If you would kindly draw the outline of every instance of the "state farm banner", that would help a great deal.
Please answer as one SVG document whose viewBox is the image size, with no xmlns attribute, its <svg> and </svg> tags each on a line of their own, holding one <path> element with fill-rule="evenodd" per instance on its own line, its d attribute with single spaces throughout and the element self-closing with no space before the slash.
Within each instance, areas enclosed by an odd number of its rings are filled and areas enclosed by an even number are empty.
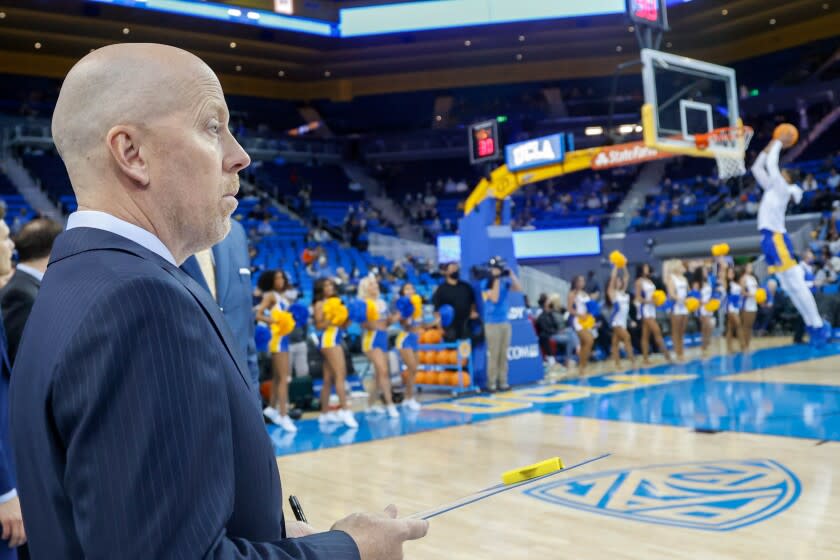
<svg viewBox="0 0 840 560">
<path fill-rule="evenodd" d="M 610 146 L 605 146 L 593 157 L 591 166 L 593 170 L 599 170 L 628 165 L 632 165 L 654 160 L 674 157 L 675 154 L 664 152 L 648 147 L 641 141 Z"/>
</svg>

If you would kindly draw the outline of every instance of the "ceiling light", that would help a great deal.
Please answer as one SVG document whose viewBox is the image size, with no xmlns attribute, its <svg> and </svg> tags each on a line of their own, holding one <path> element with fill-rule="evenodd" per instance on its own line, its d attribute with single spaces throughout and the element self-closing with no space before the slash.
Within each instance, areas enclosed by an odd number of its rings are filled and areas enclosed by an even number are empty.
<svg viewBox="0 0 840 560">
<path fill-rule="evenodd" d="M 466 40 L 464 43 L 464 44 L 466 47 L 470 47 L 472 43 L 471 42 L 470 40 Z"/>
<path fill-rule="evenodd" d="M 34 44 L 34 48 L 36 49 L 40 49 L 42 46 L 43 45 L 39 42 L 37 42 Z"/>
<path fill-rule="evenodd" d="M 624 134 L 628 134 L 632 133 L 635 129 L 636 125 L 632 124 L 625 124 L 619 126 L 619 133 Z"/>
<path fill-rule="evenodd" d="M 634 26 L 629 26 L 628 28 L 628 32 L 632 32 L 631 33 L 635 31 L 635 30 Z"/>
<path fill-rule="evenodd" d="M 616 46 L 616 52 L 622 52 L 623 48 L 621 45 L 617 45 L 619 46 Z"/>
<path fill-rule="evenodd" d="M 1 11 L 0 12 L 0 19 L 5 19 L 6 15 L 6 13 Z M 826 5 L 824 5 L 824 10 L 828 8 L 825 8 Z"/>
<path fill-rule="evenodd" d="M 771 25 L 775 25 L 777 21 L 776 20 L 775 18 L 771 18 L 769 21 L 770 26 Z"/>
<path fill-rule="evenodd" d="M 236 71 L 239 72 L 242 70 L 242 66 L 240 65 L 236 65 L 235 68 Z"/>
<path fill-rule="evenodd" d="M 327 71 L 324 72 L 324 77 L 326 78 L 330 78 L 331 76 L 331 72 L 327 70 Z"/>
<path fill-rule="evenodd" d="M 603 128 L 599 126 L 591 126 L 585 128 L 585 135 L 588 136 L 595 136 L 603 134 Z"/>
<path fill-rule="evenodd" d="M 227 10 L 228 15 L 235 17 L 240 17 L 242 14 L 241 10 L 232 8 Z"/>
<path fill-rule="evenodd" d="M 442 117 L 441 115 L 437 115 L 435 118 L 436 121 L 438 122 L 442 121 Z"/>
<path fill-rule="evenodd" d="M 516 58 L 517 61 L 521 61 L 523 59 L 523 55 L 521 53 L 517 53 Z"/>
<path fill-rule="evenodd" d="M 237 47 L 237 43 L 235 42 L 230 42 L 229 46 L 230 46 L 231 49 L 235 49 Z"/>
<path fill-rule="evenodd" d="M 259 20 L 261 16 L 260 15 L 259 13 L 251 11 L 250 11 L 248 12 L 247 13 L 247 18 L 253 20 Z"/>
<path fill-rule="evenodd" d="M 728 13 L 728 9 L 723 9 L 721 12 L 721 13 L 723 16 L 727 16 L 729 12 Z"/>
<path fill-rule="evenodd" d="M 128 35 L 130 33 L 130 29 L 127 27 L 126 27 L 122 29 L 122 34 L 124 35 Z"/>
<path fill-rule="evenodd" d="M 277 72 L 278 77 L 283 77 L 285 76 L 285 72 L 282 70 L 281 70 Z"/>
<path fill-rule="evenodd" d="M 643 132 L 643 127 L 640 125 L 636 125 L 634 130 L 635 130 L 636 133 L 640 133 Z"/>
<path fill-rule="evenodd" d="M 519 42 L 524 42 L 526 38 L 525 37 L 524 35 L 520 35 L 518 38 Z"/>
</svg>

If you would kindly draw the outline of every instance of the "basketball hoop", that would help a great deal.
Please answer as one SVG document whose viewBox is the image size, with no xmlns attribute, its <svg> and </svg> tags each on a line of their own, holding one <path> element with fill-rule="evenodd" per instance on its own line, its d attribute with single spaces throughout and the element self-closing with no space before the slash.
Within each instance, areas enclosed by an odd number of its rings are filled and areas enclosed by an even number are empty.
<svg viewBox="0 0 840 560">
<path fill-rule="evenodd" d="M 742 127 L 727 127 L 713 130 L 708 133 L 695 135 L 695 143 L 697 148 L 701 150 L 709 150 L 713 153 L 717 163 L 719 178 L 724 179 L 741 176 L 746 173 L 745 160 L 745 152 L 753 136 L 753 129 L 747 125 Z"/>
</svg>

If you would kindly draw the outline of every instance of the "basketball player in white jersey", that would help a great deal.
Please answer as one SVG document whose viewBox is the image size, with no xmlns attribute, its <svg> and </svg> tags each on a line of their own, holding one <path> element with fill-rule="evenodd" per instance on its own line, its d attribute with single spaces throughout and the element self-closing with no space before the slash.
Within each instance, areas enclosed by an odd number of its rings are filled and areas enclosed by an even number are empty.
<svg viewBox="0 0 840 560">
<path fill-rule="evenodd" d="M 769 271 L 778 277 L 781 285 L 801 315 L 807 327 L 811 343 L 816 346 L 823 346 L 830 339 L 831 328 L 821 317 L 812 293 L 806 286 L 803 269 L 797 265 L 791 241 L 787 233 L 785 222 L 785 215 L 788 203 L 791 198 L 797 203 L 802 199 L 803 190 L 792 182 L 790 174 L 785 170 L 780 170 L 778 164 L 779 156 L 784 144 L 790 146 L 794 139 L 783 136 L 781 140 L 777 139 L 772 140 L 755 161 L 751 169 L 754 177 L 764 191 L 758 213 L 758 228 L 762 234 L 762 249 L 769 266 Z"/>
</svg>

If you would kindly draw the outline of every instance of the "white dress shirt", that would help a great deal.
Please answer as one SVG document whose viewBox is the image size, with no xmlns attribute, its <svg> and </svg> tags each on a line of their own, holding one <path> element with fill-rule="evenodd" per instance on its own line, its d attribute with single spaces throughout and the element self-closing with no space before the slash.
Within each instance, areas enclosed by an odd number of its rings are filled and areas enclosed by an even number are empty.
<svg viewBox="0 0 840 560">
<path fill-rule="evenodd" d="M 43 280 L 44 272 L 24 264 L 19 264 L 15 267 L 17 272 L 22 272 L 27 274 L 33 277 L 40 282 Z"/>
<path fill-rule="evenodd" d="M 73 213 L 68 217 L 66 229 L 69 230 L 82 227 L 93 228 L 110 232 L 130 240 L 157 254 L 177 267 L 174 257 L 168 249 L 159 238 L 147 230 L 101 211 L 78 211 Z"/>
</svg>

